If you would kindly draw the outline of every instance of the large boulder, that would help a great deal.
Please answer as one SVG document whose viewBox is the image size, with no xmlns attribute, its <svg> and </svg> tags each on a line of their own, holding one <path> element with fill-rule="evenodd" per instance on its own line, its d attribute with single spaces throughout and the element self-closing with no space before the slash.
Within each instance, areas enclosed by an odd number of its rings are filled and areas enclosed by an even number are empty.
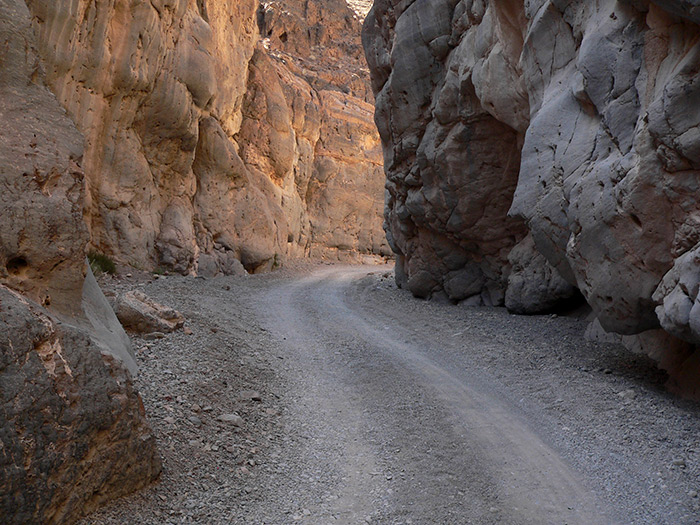
<svg viewBox="0 0 700 525">
<path fill-rule="evenodd" d="M 144 417 L 143 404 L 133 385 L 131 375 L 118 359 L 95 344 L 87 332 L 59 321 L 45 309 L 0 284 L 0 429 L 0 514 L 7 525 L 70 523 L 107 501 L 141 488 L 156 478 L 160 471 L 160 461 L 156 452 L 154 437 Z"/>
</svg>

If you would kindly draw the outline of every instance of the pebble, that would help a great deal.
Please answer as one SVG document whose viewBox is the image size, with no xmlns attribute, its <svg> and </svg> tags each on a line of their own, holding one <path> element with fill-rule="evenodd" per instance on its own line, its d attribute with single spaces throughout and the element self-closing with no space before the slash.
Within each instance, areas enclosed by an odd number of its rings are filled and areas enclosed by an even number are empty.
<svg viewBox="0 0 700 525">
<path fill-rule="evenodd" d="M 146 334 L 142 337 L 146 340 L 157 340 L 165 338 L 165 334 L 161 332 L 151 332 L 153 333 Z"/>
<path fill-rule="evenodd" d="M 192 415 L 194 416 L 191 416 L 187 419 L 196 427 L 201 427 L 203 423 L 201 419 L 199 417 Z"/>
<path fill-rule="evenodd" d="M 672 461 L 673 466 L 684 467 L 686 466 L 686 463 L 684 459 L 682 458 L 677 458 Z"/>
<path fill-rule="evenodd" d="M 188 327 L 186 325 L 183 329 L 184 334 L 187 335 L 193 335 L 193 331 Z"/>
<path fill-rule="evenodd" d="M 242 400 L 250 400 L 258 402 L 262 401 L 262 397 L 261 396 L 257 391 L 251 390 L 242 390 L 239 394 L 239 398 Z"/>
<path fill-rule="evenodd" d="M 242 417 L 236 414 L 231 413 L 229 414 L 223 414 L 218 416 L 217 419 L 221 422 L 230 423 L 237 427 L 241 427 L 244 423 L 244 421 Z"/>
</svg>

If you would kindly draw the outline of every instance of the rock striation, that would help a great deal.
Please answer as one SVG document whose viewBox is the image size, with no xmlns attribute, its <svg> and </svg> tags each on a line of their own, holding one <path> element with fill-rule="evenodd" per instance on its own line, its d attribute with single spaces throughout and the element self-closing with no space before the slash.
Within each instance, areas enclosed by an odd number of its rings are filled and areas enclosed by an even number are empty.
<svg viewBox="0 0 700 525">
<path fill-rule="evenodd" d="M 51 89 L 86 139 L 82 165 L 88 190 L 85 213 L 93 248 L 133 266 L 195 274 L 201 264 L 207 274 L 234 273 L 241 264 L 251 273 L 278 266 L 286 256 L 336 256 L 340 253 L 390 253 L 381 228 L 383 182 L 380 141 L 373 126 L 369 74 L 361 56 L 360 23 L 342 0 L 330 2 L 290 0 L 262 3 L 252 0 L 227 0 L 220 2 L 177 0 L 98 4 L 85 0 L 27 0 L 39 39 L 39 45 Z"/>
<path fill-rule="evenodd" d="M 107 500 L 140 488 L 155 479 L 161 471 L 154 440 L 145 418 L 140 397 L 131 380 L 136 368 L 128 339 L 89 270 L 84 256 L 89 233 L 83 221 L 84 198 L 83 137 L 47 86 L 27 5 L 22 0 L 0 0 L 0 120 L 7 130 L 0 138 L 0 170 L 1 174 L 0 211 L 3 221 L 0 239 L 0 510 L 3 524 L 68 523 Z"/>
<path fill-rule="evenodd" d="M 363 37 L 376 97 L 376 120 L 383 142 L 388 195 L 385 213 L 388 239 L 398 258 L 397 280 L 420 297 L 444 295 L 451 299 L 505 305 L 517 312 L 540 312 L 580 291 L 605 330 L 630 335 L 662 327 L 666 332 L 696 345 L 698 337 L 696 298 L 699 283 L 697 178 L 700 167 L 699 88 L 700 46 L 697 8 L 692 2 L 639 0 L 590 2 L 461 0 L 411 1 L 377 0 L 365 23 Z"/>
</svg>

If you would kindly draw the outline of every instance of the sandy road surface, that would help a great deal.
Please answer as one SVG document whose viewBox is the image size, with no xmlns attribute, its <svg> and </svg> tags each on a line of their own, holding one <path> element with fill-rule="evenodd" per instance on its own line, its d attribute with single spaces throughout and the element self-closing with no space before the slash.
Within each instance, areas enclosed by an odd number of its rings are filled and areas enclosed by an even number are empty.
<svg viewBox="0 0 700 525">
<path fill-rule="evenodd" d="M 492 386 L 469 367 L 469 354 L 460 351 L 464 341 L 449 334 L 426 331 L 414 335 L 414 319 L 396 312 L 374 312 L 348 292 L 358 278 L 368 274 L 365 268 L 331 268 L 268 292 L 259 303 L 265 326 L 286 348 L 287 359 L 295 363 L 297 390 L 302 419 L 319 422 L 319 435 L 331 428 L 337 454 L 315 458 L 341 474 L 337 497 L 311 521 L 325 523 L 330 517 L 344 523 L 409 518 L 416 523 L 460 523 L 581 524 L 610 523 L 611 519 L 578 480 L 578 476 L 537 434 L 536 422 L 527 420 L 520 410 L 499 396 Z"/>
</svg>

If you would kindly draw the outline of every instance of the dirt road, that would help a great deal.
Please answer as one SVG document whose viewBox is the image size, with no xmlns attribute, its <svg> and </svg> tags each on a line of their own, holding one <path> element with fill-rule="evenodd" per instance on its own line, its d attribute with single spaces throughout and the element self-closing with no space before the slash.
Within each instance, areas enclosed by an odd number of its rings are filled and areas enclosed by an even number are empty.
<svg viewBox="0 0 700 525">
<path fill-rule="evenodd" d="M 614 346 L 586 343 L 581 336 L 586 324 L 581 319 L 547 316 L 513 317 L 502 309 L 456 306 L 420 301 L 395 287 L 390 266 L 301 266 L 298 270 L 245 278 L 200 279 L 173 277 L 138 283 L 116 282 L 115 289 L 140 288 L 157 300 L 182 310 L 194 335 L 177 333 L 157 341 L 134 340 L 142 370 L 138 382 L 164 458 L 164 478 L 153 488 L 121 501 L 88 518 L 84 523 L 137 523 L 400 524 L 700 524 L 697 492 L 700 487 L 700 412 L 697 405 L 674 398 L 662 390 L 663 376 L 650 361 Z M 222 412 L 240 414 L 246 423 L 235 428 L 219 419 Z"/>
<path fill-rule="evenodd" d="M 314 512 L 314 522 L 329 523 L 332 519 L 346 523 L 411 517 L 415 523 L 462 523 L 579 524 L 611 523 L 605 512 L 580 482 L 577 475 L 537 433 L 536 422 L 528 421 L 522 411 L 509 403 L 479 371 L 470 369 L 470 355 L 461 351 L 464 338 L 415 327 L 419 319 L 391 310 L 368 309 L 362 298 L 350 293 L 356 280 L 368 274 L 365 268 L 342 269 L 332 268 L 268 292 L 259 304 L 265 325 L 286 350 L 285 359 L 293 364 L 286 372 L 295 375 L 290 382 L 296 385 L 295 397 L 300 419 L 308 421 L 315 448 L 333 444 L 326 454 L 316 454 L 308 467 L 310 471 L 329 467 L 342 480 L 334 490 L 338 497 Z"/>
</svg>

